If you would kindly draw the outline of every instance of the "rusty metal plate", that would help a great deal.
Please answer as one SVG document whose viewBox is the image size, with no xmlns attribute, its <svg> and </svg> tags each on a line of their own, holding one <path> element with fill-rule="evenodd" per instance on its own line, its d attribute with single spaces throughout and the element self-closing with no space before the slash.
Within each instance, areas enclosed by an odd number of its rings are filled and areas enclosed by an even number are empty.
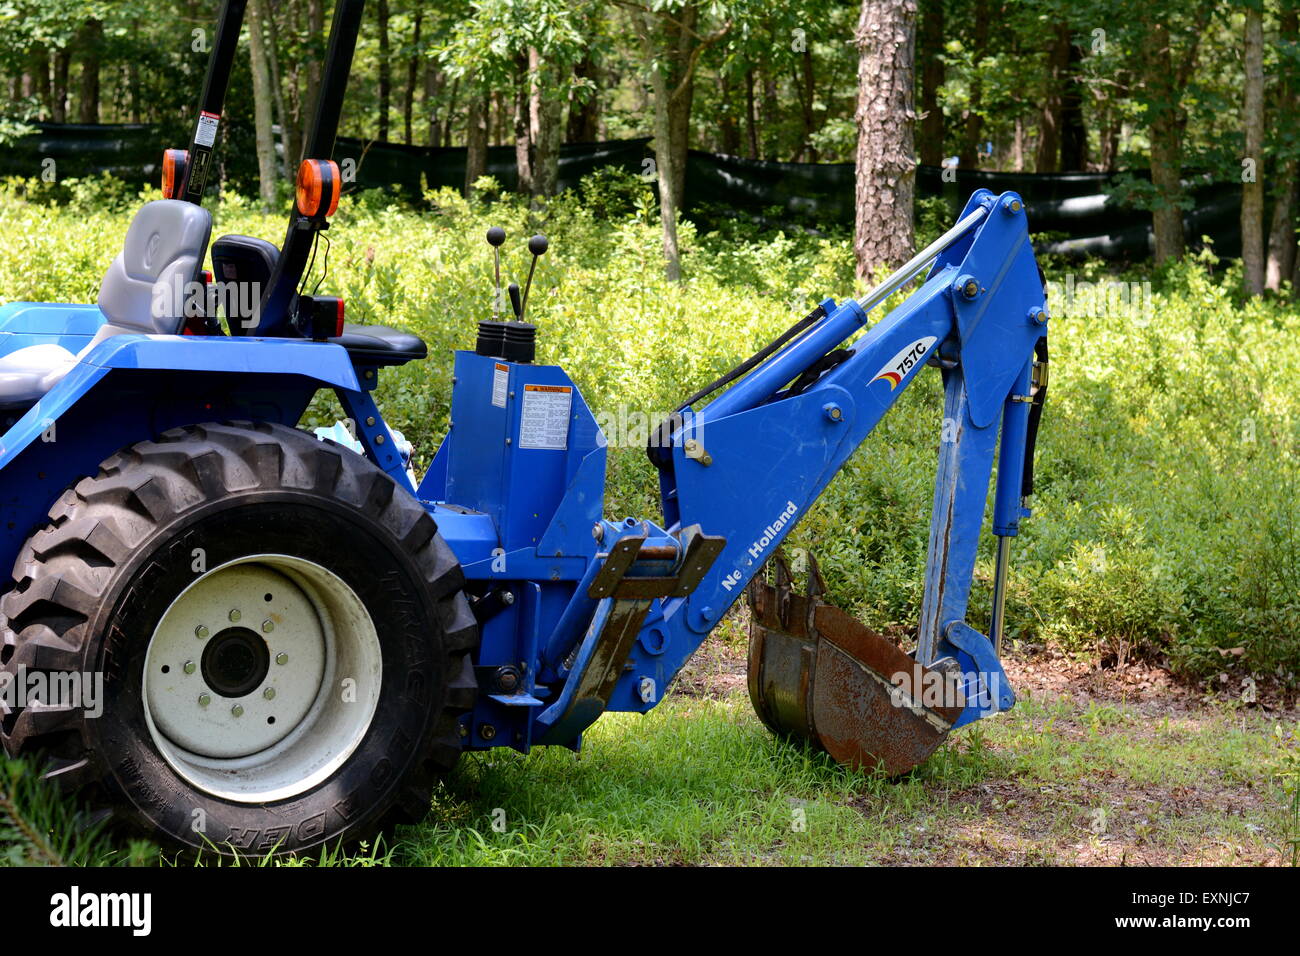
<svg viewBox="0 0 1300 956">
<path fill-rule="evenodd" d="M 890 777 L 908 772 L 926 760 L 941 745 L 963 708 L 958 687 L 945 683 L 942 676 L 923 667 L 901 649 L 839 609 L 823 604 L 816 609 L 815 621 L 819 636 L 814 669 L 811 707 L 812 721 L 822 747 L 840 763 L 868 770 L 880 769 Z M 938 695 L 942 701 L 955 700 L 957 705 L 942 706 L 926 699 L 945 686 L 947 693 Z"/>
<path fill-rule="evenodd" d="M 896 776 L 907 772 L 926 760 L 942 743 L 964 706 L 959 686 L 918 663 L 897 646 L 841 610 L 818 599 L 822 588 L 814 565 L 808 596 L 794 591 L 787 566 L 778 561 L 775 586 L 756 578 L 749 590 L 751 609 L 748 679 L 750 698 L 760 719 L 778 735 L 806 740 L 843 764 Z"/>
</svg>

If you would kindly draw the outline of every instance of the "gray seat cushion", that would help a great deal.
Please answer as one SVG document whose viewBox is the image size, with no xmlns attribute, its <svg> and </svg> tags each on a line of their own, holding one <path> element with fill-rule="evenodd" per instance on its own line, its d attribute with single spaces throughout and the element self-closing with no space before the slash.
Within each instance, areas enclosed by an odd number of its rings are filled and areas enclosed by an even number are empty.
<svg viewBox="0 0 1300 956">
<path fill-rule="evenodd" d="M 127 232 L 123 252 L 115 259 L 102 283 L 98 303 L 109 324 L 136 332 L 174 334 L 180 331 L 184 321 L 183 305 L 190 290 L 186 286 L 197 279 L 210 236 L 212 222 L 210 213 L 201 207 L 179 200 L 158 200 L 147 204 L 136 214 Z"/>
<path fill-rule="evenodd" d="M 53 343 L 20 348 L 0 358 L 0 405 L 9 406 L 36 401 L 58 382 L 84 356 L 106 338 L 120 333 L 176 334 L 183 328 L 185 302 L 194 290 L 189 284 L 196 282 L 211 233 L 211 214 L 201 207 L 178 200 L 158 200 L 141 207 L 128 228 L 123 250 L 112 263 L 102 283 L 97 303 L 107 322 L 77 355 Z"/>
<path fill-rule="evenodd" d="M 29 403 L 38 399 L 57 383 L 77 362 L 76 355 L 60 346 L 53 344 L 43 344 L 19 349 L 0 358 L 0 405 L 12 405 Z"/>
</svg>

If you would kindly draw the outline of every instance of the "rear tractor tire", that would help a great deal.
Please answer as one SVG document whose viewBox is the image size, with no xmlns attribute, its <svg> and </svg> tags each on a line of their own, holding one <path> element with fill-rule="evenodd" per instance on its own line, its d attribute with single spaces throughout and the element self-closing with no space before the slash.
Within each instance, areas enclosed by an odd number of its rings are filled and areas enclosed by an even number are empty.
<svg viewBox="0 0 1300 956">
<path fill-rule="evenodd" d="M 1 600 L 0 668 L 32 687 L 34 673 L 65 690 L 58 700 L 29 700 L 0 717 L 0 740 L 11 755 L 41 753 L 49 776 L 106 804 L 124 821 L 167 844 L 251 855 L 294 852 L 363 839 L 398 812 L 418 820 L 430 806 L 432 785 L 460 754 L 458 717 L 472 706 L 476 692 L 470 656 L 478 636 L 459 563 L 418 501 L 373 464 L 348 450 L 283 425 L 236 423 L 178 428 L 119 452 L 63 494 L 50 512 L 51 523 L 28 540 L 14 568 L 15 585 Z M 65 693 L 79 679 L 79 700 Z"/>
</svg>

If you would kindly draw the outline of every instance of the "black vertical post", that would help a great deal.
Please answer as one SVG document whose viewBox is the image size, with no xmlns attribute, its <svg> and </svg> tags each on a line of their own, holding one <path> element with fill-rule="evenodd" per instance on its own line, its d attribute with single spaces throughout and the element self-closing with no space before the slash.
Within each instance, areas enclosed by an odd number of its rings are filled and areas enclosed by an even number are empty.
<svg viewBox="0 0 1300 956">
<path fill-rule="evenodd" d="M 243 21 L 247 0 L 225 0 L 218 22 L 216 36 L 209 59 L 194 132 L 189 147 L 189 157 L 186 171 L 177 191 L 178 197 L 197 205 L 201 205 L 211 167 L 225 99 Z"/>
<path fill-rule="evenodd" d="M 352 62 L 362 22 L 365 0 L 337 0 L 312 127 L 306 141 L 304 159 L 331 160 Z M 290 308 L 307 263 L 316 234 L 322 225 L 302 214 L 295 202 L 283 247 L 262 300 L 259 323 L 252 334 L 268 336 L 289 334 L 291 320 Z"/>
</svg>

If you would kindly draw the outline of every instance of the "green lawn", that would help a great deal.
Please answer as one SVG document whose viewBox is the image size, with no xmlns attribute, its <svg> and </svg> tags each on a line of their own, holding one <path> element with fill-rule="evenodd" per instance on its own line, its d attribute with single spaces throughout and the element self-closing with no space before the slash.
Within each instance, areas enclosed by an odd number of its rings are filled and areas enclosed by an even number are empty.
<svg viewBox="0 0 1300 956">
<path fill-rule="evenodd" d="M 1013 712 L 961 731 L 910 779 L 895 783 L 846 770 L 817 755 L 775 740 L 753 715 L 743 684 L 743 649 L 716 638 L 680 688 L 650 715 L 606 715 L 588 733 L 582 755 L 551 748 L 526 756 L 504 752 L 467 756 L 425 822 L 387 835 L 388 862 L 407 865 L 598 864 L 1276 864 L 1290 862 L 1283 845 L 1297 832 L 1276 774 L 1284 751 L 1268 715 L 1210 705 L 1169 708 L 1163 717 L 1150 703 L 1106 703 L 1025 692 Z"/>
</svg>

